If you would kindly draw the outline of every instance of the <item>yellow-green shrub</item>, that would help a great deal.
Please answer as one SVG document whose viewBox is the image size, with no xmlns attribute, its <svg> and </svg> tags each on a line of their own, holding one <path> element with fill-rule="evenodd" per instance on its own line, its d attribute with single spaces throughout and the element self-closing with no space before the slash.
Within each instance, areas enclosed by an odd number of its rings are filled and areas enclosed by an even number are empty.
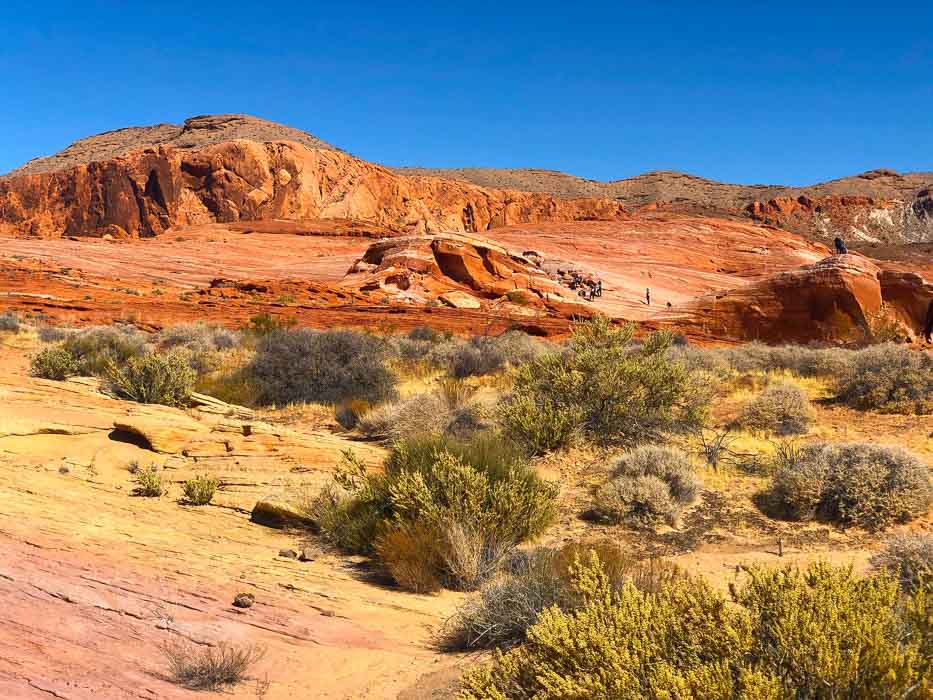
<svg viewBox="0 0 933 700">
<path fill-rule="evenodd" d="M 677 698 L 681 700 L 782 700 L 794 698 L 926 698 L 933 689 L 931 616 L 933 612 L 927 589 L 903 598 L 894 578 L 858 579 L 849 569 L 817 564 L 802 572 L 794 569 L 751 569 L 749 581 L 733 590 L 734 605 L 699 579 L 677 578 L 663 585 L 656 593 L 644 592 L 629 584 L 614 592 L 596 557 L 577 564 L 575 585 L 585 603 L 569 613 L 555 606 L 544 611 L 529 632 L 527 642 L 464 676 L 463 700 L 499 700 L 519 698 L 582 700 L 590 698 Z"/>
<path fill-rule="evenodd" d="M 426 540 L 406 527 L 413 522 L 432 531 L 435 548 L 440 547 L 436 576 L 447 585 L 467 589 L 478 585 L 481 571 L 489 572 L 488 563 L 514 544 L 541 534 L 555 517 L 557 488 L 541 480 L 511 447 L 492 438 L 481 438 L 468 444 L 435 436 L 397 442 L 382 473 L 372 473 L 349 452 L 334 479 L 307 508 L 323 540 L 347 551 L 384 557 L 386 552 L 403 550 Z M 424 559 L 434 561 L 436 549 L 425 550 Z"/>
<path fill-rule="evenodd" d="M 502 404 L 500 418 L 506 433 L 525 444 L 533 452 L 538 453 L 565 446 L 575 434 L 581 433 L 594 442 L 633 444 L 650 440 L 665 431 L 698 425 L 709 403 L 696 374 L 668 355 L 673 336 L 666 332 L 655 333 L 639 345 L 631 344 L 634 326 L 614 328 L 606 317 L 597 317 L 576 326 L 568 350 L 540 355 L 519 367 L 515 374 L 512 398 Z"/>
</svg>

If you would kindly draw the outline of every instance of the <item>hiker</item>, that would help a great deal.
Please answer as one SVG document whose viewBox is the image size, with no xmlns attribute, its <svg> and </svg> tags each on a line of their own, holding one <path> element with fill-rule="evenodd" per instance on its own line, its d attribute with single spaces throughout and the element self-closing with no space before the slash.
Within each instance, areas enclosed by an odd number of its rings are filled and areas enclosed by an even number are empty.
<svg viewBox="0 0 933 700">
<path fill-rule="evenodd" d="M 931 300 L 927 310 L 923 332 L 925 341 L 929 344 L 933 344 L 933 300 Z"/>
<path fill-rule="evenodd" d="M 646 304 L 650 306 L 650 288 L 646 288 L 646 294 L 645 296 L 646 300 Z"/>
<path fill-rule="evenodd" d="M 834 243 L 836 254 L 843 255 L 848 253 L 847 248 L 844 242 L 839 236 L 834 239 Z"/>
<path fill-rule="evenodd" d="M 595 290 L 595 296 L 597 297 L 601 297 L 602 295 L 602 284 L 601 280 L 597 280 Z"/>
</svg>

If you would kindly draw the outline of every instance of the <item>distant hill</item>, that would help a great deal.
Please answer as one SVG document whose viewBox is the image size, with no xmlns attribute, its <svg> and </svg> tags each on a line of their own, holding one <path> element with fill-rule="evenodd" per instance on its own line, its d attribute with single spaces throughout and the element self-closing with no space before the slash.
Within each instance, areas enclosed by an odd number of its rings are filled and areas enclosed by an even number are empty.
<svg viewBox="0 0 933 700">
<path fill-rule="evenodd" d="M 804 187 L 758 184 L 748 185 L 724 183 L 676 171 L 654 171 L 628 178 L 610 181 L 590 180 L 559 171 L 541 169 L 441 168 L 397 167 L 394 171 L 407 176 L 431 176 L 468 182 L 489 188 L 512 189 L 546 193 L 563 198 L 592 197 L 607 197 L 619 200 L 627 206 L 638 207 L 659 201 L 676 202 L 692 201 L 706 206 L 728 210 L 741 209 L 754 202 L 783 197 L 863 196 L 878 199 L 913 199 L 919 191 L 933 186 L 933 171 L 901 174 L 889 169 L 880 169 Z"/>
<path fill-rule="evenodd" d="M 262 142 L 277 140 L 292 140 L 311 148 L 335 149 L 330 144 L 304 131 L 248 115 L 227 114 L 190 117 L 182 125 L 168 124 L 124 128 L 106 132 L 78 140 L 63 150 L 50 156 L 35 158 L 7 175 L 15 176 L 58 171 L 79 165 L 108 160 L 145 147 L 169 146 L 181 150 L 191 150 L 238 139 L 244 139 Z"/>
</svg>

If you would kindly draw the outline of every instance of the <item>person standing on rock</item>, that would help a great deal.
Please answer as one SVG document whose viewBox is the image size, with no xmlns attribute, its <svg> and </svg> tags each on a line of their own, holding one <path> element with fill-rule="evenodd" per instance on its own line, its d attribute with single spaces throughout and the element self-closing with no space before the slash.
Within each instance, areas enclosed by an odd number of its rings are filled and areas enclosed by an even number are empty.
<svg viewBox="0 0 933 700">
<path fill-rule="evenodd" d="M 839 236 L 834 239 L 834 243 L 836 254 L 843 255 L 848 253 L 847 248 L 844 242 Z"/>
<path fill-rule="evenodd" d="M 651 302 L 650 295 L 650 288 L 646 288 L 646 296 L 645 294 L 646 301 L 646 305 L 650 305 L 650 300 Z"/>
<path fill-rule="evenodd" d="M 927 310 L 923 332 L 925 341 L 929 344 L 933 344 L 933 300 L 931 300 Z"/>
</svg>

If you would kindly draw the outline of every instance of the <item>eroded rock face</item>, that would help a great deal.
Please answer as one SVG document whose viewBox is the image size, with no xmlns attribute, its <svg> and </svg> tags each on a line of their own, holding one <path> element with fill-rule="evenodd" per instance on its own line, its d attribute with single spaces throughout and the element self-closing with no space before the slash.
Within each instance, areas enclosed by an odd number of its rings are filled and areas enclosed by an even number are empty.
<svg viewBox="0 0 933 700">
<path fill-rule="evenodd" d="M 437 299 L 450 306 L 462 309 L 474 309 L 506 306 L 519 313 L 534 308 L 544 308 L 561 313 L 589 313 L 572 293 L 554 281 L 530 259 L 486 239 L 474 236 L 445 234 L 393 238 L 371 244 L 363 256 L 349 271 L 342 284 L 365 293 L 377 291 L 389 293 L 396 299 L 422 303 Z"/>
<path fill-rule="evenodd" d="M 861 254 L 834 255 L 814 264 L 783 272 L 744 287 L 706 296 L 658 318 L 663 323 L 671 323 L 702 335 L 741 340 L 758 340 L 770 343 L 803 343 L 815 341 L 858 341 L 870 336 L 882 322 L 894 322 L 908 338 L 919 334 L 925 309 L 922 301 L 933 296 L 933 286 L 917 274 L 886 271 Z"/>
<path fill-rule="evenodd" d="M 130 150 L 93 148 L 79 156 L 42 159 L 0 179 L 0 233 L 47 237 L 68 236 L 102 236 L 117 229 L 132 237 L 155 236 L 174 226 L 248 220 L 334 218 L 366 221 L 398 231 L 480 231 L 511 223 L 609 218 L 624 216 L 624 206 L 609 199 L 560 200 L 546 194 L 487 189 L 465 183 L 430 177 L 407 178 L 318 142 L 301 141 L 284 126 L 280 136 L 268 128 L 247 129 L 242 125 L 225 132 L 231 140 L 193 136 L 209 127 L 195 123 L 187 139 L 160 133 L 145 145 L 131 139 L 122 145 Z M 81 162 L 98 154 L 108 154 L 106 159 Z"/>
</svg>

